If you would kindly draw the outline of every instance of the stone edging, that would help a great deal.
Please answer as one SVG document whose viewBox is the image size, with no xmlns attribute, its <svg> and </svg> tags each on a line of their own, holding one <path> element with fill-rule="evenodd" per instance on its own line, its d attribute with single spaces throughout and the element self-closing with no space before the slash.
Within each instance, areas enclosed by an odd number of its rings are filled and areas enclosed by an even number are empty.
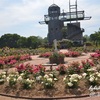
<svg viewBox="0 0 100 100">
<path fill-rule="evenodd" d="M 26 99 L 37 100 L 45 100 L 58 99 L 68 99 L 75 98 L 79 98 L 90 97 L 88 96 L 90 95 L 86 94 L 79 96 L 71 95 L 73 96 L 69 96 L 55 97 L 34 97 L 30 98 L 32 97 L 22 96 L 22 97 L 8 94 L 0 93 L 1 96 L 9 97 L 13 98 L 17 98 L 18 100 L 18 98 L 22 99 Z"/>
</svg>

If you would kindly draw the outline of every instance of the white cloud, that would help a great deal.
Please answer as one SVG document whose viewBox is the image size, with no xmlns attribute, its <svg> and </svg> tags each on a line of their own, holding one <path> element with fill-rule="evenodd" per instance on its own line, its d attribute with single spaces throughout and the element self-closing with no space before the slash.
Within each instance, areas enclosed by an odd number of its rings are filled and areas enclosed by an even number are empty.
<svg viewBox="0 0 100 100">
<path fill-rule="evenodd" d="M 33 33 L 38 35 L 42 36 L 47 33 L 48 30 L 46 25 L 41 25 L 40 26 L 38 22 L 43 20 L 44 15 L 48 13 L 48 8 L 53 2 L 53 0 L 0 0 L 0 30 L 3 31 L 13 30 L 15 30 L 11 28 L 15 26 L 16 27 L 23 25 L 24 23 L 33 24 L 32 30 L 29 26 L 29 30 L 28 27 L 26 31 L 24 28 L 23 33 L 25 32 L 28 33 L 28 31 L 33 34 Z M 77 0 L 78 2 L 78 9 L 81 10 L 85 10 L 87 16 L 92 16 L 92 19 L 89 21 L 82 21 L 82 27 L 87 29 L 85 30 L 91 32 L 92 32 L 90 28 L 87 27 L 92 27 L 92 29 L 93 31 L 98 28 L 99 28 L 100 24 L 99 25 L 100 20 L 99 16 L 100 16 L 99 12 L 99 7 L 98 0 L 95 0 L 95 4 L 91 2 L 94 2 L 90 0 Z M 67 13 L 68 11 L 69 0 L 54 0 L 54 3 L 61 7 L 61 12 L 64 9 Z M 75 0 L 71 0 L 71 4 L 74 4 L 75 2 Z M 44 32 L 43 33 L 43 34 L 40 33 Z M 22 26 L 23 27 L 26 25 Z M 26 26 L 28 26 L 27 24 Z M 17 31 L 16 29 L 15 31 Z M 89 34 L 91 34 L 90 32 Z M 15 1 L 17 2 L 14 2 Z M 96 27 L 93 27 L 94 26 Z"/>
</svg>

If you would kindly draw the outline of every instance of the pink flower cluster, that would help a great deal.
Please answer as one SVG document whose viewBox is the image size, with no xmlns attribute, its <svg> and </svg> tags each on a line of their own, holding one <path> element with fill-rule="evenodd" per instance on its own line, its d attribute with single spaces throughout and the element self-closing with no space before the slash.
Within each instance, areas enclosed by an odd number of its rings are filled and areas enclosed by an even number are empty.
<svg viewBox="0 0 100 100">
<path fill-rule="evenodd" d="M 41 55 L 38 57 L 43 57 L 47 58 L 52 54 L 50 52 L 46 52 L 46 53 L 39 54 Z"/>
<path fill-rule="evenodd" d="M 29 55 L 20 55 L 22 56 L 10 56 L 0 57 L 0 66 L 7 65 L 12 65 L 14 64 L 19 60 L 23 61 L 21 60 L 25 60 L 29 59 L 30 60 L 31 59 Z M 19 57 L 19 59 L 17 58 Z"/>
<path fill-rule="evenodd" d="M 95 53 L 90 55 L 92 58 L 100 58 L 100 50 L 97 50 Z"/>
<path fill-rule="evenodd" d="M 87 64 L 91 66 L 94 66 L 94 62 L 91 60 L 87 59 L 85 62 L 85 60 L 81 61 L 83 67 L 87 65 Z"/>
<path fill-rule="evenodd" d="M 66 57 L 77 57 L 81 55 L 79 52 L 74 51 L 70 51 L 65 53 L 64 53 Z"/>
<path fill-rule="evenodd" d="M 59 53 L 63 54 L 67 57 L 77 57 L 81 55 L 79 52 L 74 51 L 70 51 L 65 53 L 59 52 Z M 51 56 L 53 54 L 49 52 L 47 52 L 45 53 L 40 54 L 39 58 L 40 57 L 44 57 L 47 58 Z"/>
<path fill-rule="evenodd" d="M 100 50 L 97 50 L 96 53 L 99 54 L 100 54 Z"/>
<path fill-rule="evenodd" d="M 59 64 L 57 68 L 55 69 L 58 71 L 66 71 L 67 67 L 63 64 Z"/>
<path fill-rule="evenodd" d="M 26 71 L 32 73 L 34 73 L 35 74 L 40 72 L 43 71 L 45 72 L 45 67 L 41 65 L 35 65 L 25 64 L 21 64 L 17 66 L 16 67 L 18 72 L 22 72 Z"/>
<path fill-rule="evenodd" d="M 100 58 L 100 53 L 95 53 L 90 55 L 92 56 L 90 57 L 96 58 Z"/>
<path fill-rule="evenodd" d="M 0 61 L 0 66 L 4 65 L 5 63 L 1 58 Z"/>
<path fill-rule="evenodd" d="M 21 62 L 23 60 L 28 60 L 32 58 L 28 55 L 21 55 L 20 58 Z"/>
</svg>

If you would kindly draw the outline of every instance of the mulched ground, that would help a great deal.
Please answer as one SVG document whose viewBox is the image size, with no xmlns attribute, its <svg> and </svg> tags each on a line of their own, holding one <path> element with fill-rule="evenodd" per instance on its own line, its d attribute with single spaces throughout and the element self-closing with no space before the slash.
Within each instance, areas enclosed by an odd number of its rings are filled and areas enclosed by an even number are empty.
<svg viewBox="0 0 100 100">
<path fill-rule="evenodd" d="M 24 90 L 19 86 L 21 85 L 11 88 L 5 85 L 0 85 L 0 93 L 10 94 L 12 95 L 21 96 L 25 96 L 34 97 L 34 96 L 42 98 L 40 97 L 49 97 L 64 96 L 69 96 L 76 95 L 89 94 L 88 88 L 90 88 L 84 84 L 86 83 L 82 81 L 81 81 L 78 88 L 76 89 L 66 89 L 64 84 L 63 80 L 62 80 L 64 76 L 60 76 L 58 82 L 56 82 L 54 87 L 56 88 L 51 89 L 47 90 L 49 89 L 44 89 L 41 85 L 41 84 L 34 85 L 34 88 L 30 90 Z M 37 63 L 40 64 L 48 63 L 48 59 L 41 59 L 37 57 L 39 56 L 33 56 L 33 60 L 31 61 L 26 62 L 26 63 L 37 64 Z M 66 64 L 72 61 L 79 61 L 88 59 L 90 57 L 90 53 L 89 53 L 85 55 L 77 58 L 66 58 L 65 60 L 67 63 Z M 0 100 L 14 100 L 13 98 L 1 99 L 5 97 L 0 96 Z M 94 100 L 94 99 L 91 98 L 90 100 Z M 100 99 L 95 99 L 95 100 L 99 100 Z M 88 99 L 83 99 L 86 100 Z M 80 98 L 79 100 L 81 100 Z"/>
</svg>

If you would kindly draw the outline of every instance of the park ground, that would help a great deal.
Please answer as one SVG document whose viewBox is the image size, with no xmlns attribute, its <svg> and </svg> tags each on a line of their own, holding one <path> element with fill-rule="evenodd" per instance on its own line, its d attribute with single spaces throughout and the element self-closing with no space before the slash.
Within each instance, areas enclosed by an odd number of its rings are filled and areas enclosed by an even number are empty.
<svg viewBox="0 0 100 100">
<path fill-rule="evenodd" d="M 24 62 L 26 63 L 35 64 L 33 65 L 41 64 L 45 64 L 49 63 L 49 59 L 47 58 L 39 58 L 39 55 L 34 55 L 33 57 L 32 55 L 32 60 L 30 61 Z M 65 58 L 65 64 L 66 66 L 69 62 L 70 63 L 74 61 L 78 61 L 79 62 L 83 60 L 89 59 L 90 58 L 90 54 L 93 54 L 91 53 L 83 53 L 83 55 L 81 56 L 76 58 L 68 57 Z M 98 96 L 87 97 L 77 98 L 70 98 L 69 100 L 100 100 L 100 95 Z M 10 97 L 0 96 L 0 100 L 28 100 L 28 99 L 14 98 Z M 61 52 L 65 52 L 68 50 L 61 50 Z M 67 100 L 69 99 L 58 99 L 61 100 Z M 40 100 L 44 100 L 46 99 L 42 99 Z M 33 100 L 35 99 L 30 99 Z M 54 67 L 56 67 L 55 65 Z M 46 100 L 48 100 L 47 98 Z M 48 68 L 49 70 L 49 67 Z M 49 100 L 50 100 L 50 99 L 49 98 Z M 55 100 L 55 99 L 54 98 L 54 100 Z"/>
</svg>

